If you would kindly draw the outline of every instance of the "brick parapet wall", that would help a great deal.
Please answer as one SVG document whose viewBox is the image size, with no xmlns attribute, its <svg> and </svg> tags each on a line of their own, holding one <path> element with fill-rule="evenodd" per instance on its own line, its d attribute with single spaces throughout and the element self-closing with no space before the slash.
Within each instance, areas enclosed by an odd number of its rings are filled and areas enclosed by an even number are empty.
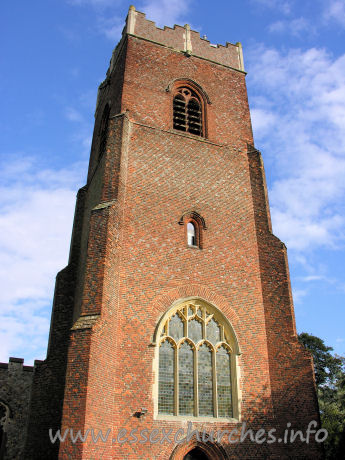
<svg viewBox="0 0 345 460">
<path fill-rule="evenodd" d="M 142 38 L 164 45 L 170 48 L 190 54 L 231 67 L 244 72 L 243 63 L 242 52 L 240 44 L 234 44 L 228 43 L 224 46 L 219 44 L 213 45 L 209 40 L 200 37 L 200 33 L 190 29 L 189 25 L 183 26 L 176 25 L 172 28 L 166 26 L 162 29 L 156 26 L 154 22 L 146 19 L 145 14 L 130 8 L 124 32 Z"/>
</svg>

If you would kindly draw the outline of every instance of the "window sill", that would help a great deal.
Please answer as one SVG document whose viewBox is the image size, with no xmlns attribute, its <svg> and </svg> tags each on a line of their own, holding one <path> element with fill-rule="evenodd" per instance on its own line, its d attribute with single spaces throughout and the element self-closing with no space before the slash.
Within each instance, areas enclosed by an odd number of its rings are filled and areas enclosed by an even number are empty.
<svg viewBox="0 0 345 460">
<path fill-rule="evenodd" d="M 222 424 L 227 423 L 239 423 L 239 420 L 235 418 L 227 417 L 222 417 L 198 416 L 199 417 L 191 416 L 184 416 L 180 415 L 176 416 L 164 414 L 157 414 L 155 418 L 155 420 L 161 420 L 177 422 L 182 422 L 189 421 L 195 423 L 193 422 L 198 422 L 202 423 L 209 422 Z"/>
</svg>

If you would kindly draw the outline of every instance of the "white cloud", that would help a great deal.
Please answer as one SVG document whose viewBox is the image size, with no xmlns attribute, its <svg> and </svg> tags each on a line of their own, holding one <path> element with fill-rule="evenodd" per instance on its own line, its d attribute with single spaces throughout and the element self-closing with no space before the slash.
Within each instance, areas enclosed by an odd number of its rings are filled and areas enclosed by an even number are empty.
<svg viewBox="0 0 345 460">
<path fill-rule="evenodd" d="M 75 109 L 71 107 L 68 107 L 66 110 L 65 114 L 67 119 L 70 121 L 77 122 L 81 122 L 83 121 L 83 117 L 81 113 Z"/>
<path fill-rule="evenodd" d="M 272 33 L 289 34 L 295 37 L 299 37 L 303 36 L 304 37 L 306 33 L 311 34 L 315 34 L 315 28 L 311 25 L 309 21 L 302 17 L 301 17 L 290 20 L 283 20 L 285 21 L 280 20 L 273 23 L 267 29 Z"/>
<path fill-rule="evenodd" d="M 122 0 L 66 0 L 67 3 L 73 6 L 82 7 L 90 7 L 94 9 L 95 29 L 99 33 L 106 36 L 108 38 L 113 41 L 119 40 L 124 26 L 124 20 L 126 16 L 126 12 L 123 10 L 126 3 Z M 74 31 L 66 30 L 62 28 L 62 32 L 65 36 L 73 41 L 75 33 Z M 119 7 L 122 11 L 119 15 Z"/>
<path fill-rule="evenodd" d="M 303 289 L 293 289 L 293 293 L 294 303 L 296 305 L 302 303 L 303 298 L 307 295 L 308 291 Z"/>
<path fill-rule="evenodd" d="M 305 276 L 300 278 L 301 281 L 305 282 L 318 281 L 325 280 L 325 277 L 321 275 L 308 275 L 310 276 Z"/>
<path fill-rule="evenodd" d="M 172 26 L 177 23 L 184 22 L 185 16 L 189 10 L 190 0 L 145 0 L 143 4 L 140 9 L 145 13 L 147 18 L 156 22 L 157 26 L 162 27 L 165 25 Z"/>
<path fill-rule="evenodd" d="M 345 55 L 335 59 L 322 49 L 292 50 L 285 54 L 273 49 L 262 48 L 260 52 L 256 51 L 249 56 L 249 77 L 248 86 L 261 96 L 253 99 L 253 125 L 257 143 L 274 169 L 275 180 L 270 186 L 270 199 L 274 232 L 291 248 L 298 250 L 313 249 L 320 246 L 334 247 L 345 242 L 344 224 L 345 220 L 344 200 L 345 196 Z"/>
<path fill-rule="evenodd" d="M 325 3 L 324 15 L 324 19 L 328 22 L 330 21 L 334 21 L 341 25 L 341 26 L 345 27 L 345 0 L 327 0 Z"/>
<path fill-rule="evenodd" d="M 106 15 L 102 15 L 98 17 L 98 31 L 103 34 L 108 38 L 113 41 L 118 41 L 121 37 L 122 31 L 125 25 L 124 17 L 116 15 L 104 16 Z"/>
<path fill-rule="evenodd" d="M 275 22 L 270 24 L 268 28 L 268 30 L 272 33 L 282 33 L 286 31 L 287 26 L 287 22 L 280 20 L 279 21 L 275 21 Z"/>
<path fill-rule="evenodd" d="M 126 15 L 125 8 L 127 3 L 122 0 L 66 0 L 70 5 L 83 7 L 88 6 L 93 7 L 95 11 L 96 27 L 97 31 L 113 41 L 119 40 L 124 26 L 124 19 Z M 168 26 L 172 26 L 176 23 L 181 23 L 186 22 L 186 15 L 193 0 L 141 0 L 136 6 L 138 10 L 146 14 L 147 19 L 154 21 L 158 27 Z M 120 6 L 123 11 L 119 12 Z M 67 35 L 69 35 L 69 31 L 66 31 Z M 128 3 L 127 9 L 130 4 Z"/>
<path fill-rule="evenodd" d="M 253 108 L 251 111 L 251 116 L 252 122 L 256 129 L 260 132 L 261 136 L 269 134 L 276 122 L 276 116 L 272 111 L 266 110 L 263 108 Z"/>
<path fill-rule="evenodd" d="M 80 182 L 80 171 L 85 171 L 85 164 L 75 164 L 68 170 L 63 169 L 57 170 L 45 169 L 39 170 L 34 158 L 29 158 L 23 155 L 19 155 L 1 166 L 0 209 L 0 256 L 2 263 L 0 267 L 0 338 L 1 348 L 0 361 L 7 361 L 9 355 L 19 354 L 31 363 L 34 358 L 43 359 L 46 347 L 55 276 L 67 263 L 69 244 L 75 203 L 76 183 Z"/>
</svg>

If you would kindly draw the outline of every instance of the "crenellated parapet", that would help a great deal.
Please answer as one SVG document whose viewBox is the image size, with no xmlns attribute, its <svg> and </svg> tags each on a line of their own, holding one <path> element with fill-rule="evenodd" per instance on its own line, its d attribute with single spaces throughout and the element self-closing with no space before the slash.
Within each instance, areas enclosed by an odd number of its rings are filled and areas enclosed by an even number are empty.
<svg viewBox="0 0 345 460">
<path fill-rule="evenodd" d="M 9 359 L 9 363 L 0 363 L 0 369 L 4 369 L 8 370 L 8 372 L 17 374 L 25 371 L 28 372 L 33 372 L 34 368 L 35 367 L 31 366 L 24 365 L 24 360 L 25 359 L 21 358 L 10 357 Z"/>
<path fill-rule="evenodd" d="M 164 45 L 187 54 L 202 58 L 231 67 L 237 70 L 244 71 L 242 48 L 241 43 L 232 44 L 227 42 L 225 45 L 215 44 L 211 44 L 209 40 L 200 37 L 200 33 L 191 29 L 189 24 L 182 26 L 176 25 L 172 28 L 168 27 L 160 28 L 156 26 L 155 22 L 147 19 L 144 13 L 135 10 L 134 6 L 130 6 L 123 34 L 128 34 Z"/>
</svg>

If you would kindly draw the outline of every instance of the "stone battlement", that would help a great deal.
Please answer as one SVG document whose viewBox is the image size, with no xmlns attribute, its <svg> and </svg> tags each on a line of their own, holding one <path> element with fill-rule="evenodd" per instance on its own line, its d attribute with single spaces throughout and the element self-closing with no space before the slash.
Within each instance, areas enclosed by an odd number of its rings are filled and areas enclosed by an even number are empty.
<svg viewBox="0 0 345 460">
<path fill-rule="evenodd" d="M 25 359 L 21 358 L 10 357 L 9 359 L 9 363 L 0 363 L 0 368 L 4 369 L 13 370 L 17 372 L 20 371 L 27 371 L 31 372 L 35 369 L 34 368 L 33 366 L 28 366 L 23 364 Z M 36 360 L 35 363 L 36 365 Z"/>
<path fill-rule="evenodd" d="M 187 54 L 210 60 L 233 68 L 237 70 L 244 71 L 242 48 L 240 43 L 233 44 L 229 43 L 225 45 L 212 45 L 209 40 L 200 37 L 200 33 L 191 29 L 189 25 L 182 26 L 176 25 L 172 28 L 165 26 L 163 29 L 156 26 L 155 22 L 147 19 L 145 14 L 135 10 L 134 6 L 130 6 L 125 27 L 123 31 L 123 35 L 128 34 L 164 45 Z"/>
</svg>

